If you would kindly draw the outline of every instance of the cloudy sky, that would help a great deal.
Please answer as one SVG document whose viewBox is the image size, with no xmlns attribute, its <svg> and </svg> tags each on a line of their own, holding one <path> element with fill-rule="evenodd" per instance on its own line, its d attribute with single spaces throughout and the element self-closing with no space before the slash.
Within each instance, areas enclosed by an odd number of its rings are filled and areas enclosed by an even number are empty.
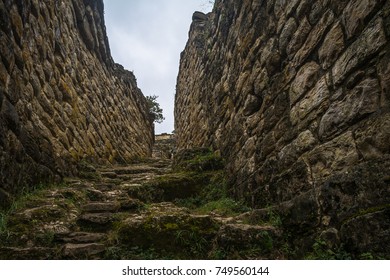
<svg viewBox="0 0 390 280">
<path fill-rule="evenodd" d="M 163 109 L 165 120 L 162 124 L 156 124 L 156 133 L 171 132 L 174 128 L 173 108 L 177 74 L 178 74 L 180 54 L 184 48 L 188 38 L 188 33 L 194 11 L 208 12 L 212 8 L 208 0 L 104 0 L 105 8 L 105 21 L 110 44 L 111 52 L 115 62 L 122 64 L 126 69 L 134 71 L 139 87 L 145 95 L 159 95 L 158 101 Z"/>
</svg>

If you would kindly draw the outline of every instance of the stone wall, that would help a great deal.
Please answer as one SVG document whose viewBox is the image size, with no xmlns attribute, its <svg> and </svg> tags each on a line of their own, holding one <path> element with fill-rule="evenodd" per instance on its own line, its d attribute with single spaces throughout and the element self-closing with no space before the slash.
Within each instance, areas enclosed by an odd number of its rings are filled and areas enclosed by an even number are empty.
<svg viewBox="0 0 390 280">
<path fill-rule="evenodd" d="M 42 181 L 76 172 L 76 163 L 84 160 L 99 163 L 125 162 L 137 157 L 150 155 L 153 141 L 153 127 L 148 115 L 146 100 L 138 88 L 133 74 L 114 62 L 111 56 L 104 21 L 104 12 L 103 1 L 77 0 L 62 1 L 14 0 L 0 0 L 0 180 L 0 201 L 4 202 L 9 195 L 15 193 L 20 188 Z"/>
<path fill-rule="evenodd" d="M 389 242 L 388 220 L 390 213 L 390 183 L 389 179 L 390 151 L 390 0 L 242 0 L 217 0 L 212 13 L 205 15 L 198 12 L 194 14 L 187 45 L 182 54 L 175 103 L 175 129 L 178 149 L 197 147 L 210 147 L 220 153 L 227 163 L 226 169 L 232 194 L 258 208 L 271 206 L 282 215 L 284 226 L 298 238 L 296 248 L 303 248 L 310 243 L 305 236 L 327 238 L 330 243 L 340 241 L 355 252 L 375 251 L 389 254 L 390 247 L 380 245 Z"/>
</svg>

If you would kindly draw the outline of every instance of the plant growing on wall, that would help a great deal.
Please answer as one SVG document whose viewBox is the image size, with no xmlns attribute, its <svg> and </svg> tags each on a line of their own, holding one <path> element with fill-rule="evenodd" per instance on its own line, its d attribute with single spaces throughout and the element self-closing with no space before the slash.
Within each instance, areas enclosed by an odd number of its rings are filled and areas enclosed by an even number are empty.
<svg viewBox="0 0 390 280">
<path fill-rule="evenodd" d="M 153 122 L 160 123 L 162 123 L 165 119 L 163 115 L 163 110 L 160 106 L 160 104 L 156 101 L 158 97 L 159 96 L 153 95 L 151 96 L 146 96 L 150 117 L 152 118 Z"/>
</svg>

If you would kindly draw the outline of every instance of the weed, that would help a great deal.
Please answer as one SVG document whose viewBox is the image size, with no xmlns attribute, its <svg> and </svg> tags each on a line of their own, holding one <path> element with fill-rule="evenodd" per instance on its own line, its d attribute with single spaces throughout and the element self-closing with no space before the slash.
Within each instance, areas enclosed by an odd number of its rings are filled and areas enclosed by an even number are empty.
<svg viewBox="0 0 390 280">
<path fill-rule="evenodd" d="M 196 172 L 220 170 L 224 168 L 224 162 L 221 156 L 214 152 L 210 149 L 206 148 L 193 148 L 195 149 L 184 150 L 179 153 L 175 157 L 174 169 L 178 171 L 196 171 Z"/>
<path fill-rule="evenodd" d="M 270 209 L 268 214 L 269 216 L 269 221 L 272 226 L 278 227 L 282 226 L 282 221 L 281 216 L 277 213 L 271 210 Z"/>
<path fill-rule="evenodd" d="M 193 231 L 185 230 L 179 230 L 177 231 L 176 232 L 176 241 L 180 243 L 180 245 L 184 246 L 184 247 L 188 248 L 190 255 L 194 255 L 196 256 L 203 255 L 207 249 L 208 245 L 208 244 L 207 240 L 198 233 Z"/>
<path fill-rule="evenodd" d="M 238 202 L 230 198 L 221 198 L 221 199 L 214 201 L 207 202 L 207 203 L 195 210 L 197 212 L 201 214 L 206 214 L 212 212 L 213 212 L 220 215 L 227 216 L 232 216 L 237 215 L 244 212 L 249 211 L 249 208 L 245 206 L 242 202 Z"/>
<path fill-rule="evenodd" d="M 352 259 L 351 254 L 346 251 L 345 250 L 343 245 L 341 245 L 335 249 L 329 248 L 325 240 L 317 239 L 313 245 L 312 248 L 313 251 L 308 255 L 304 258 L 306 259 L 313 260 L 348 260 Z"/>
<path fill-rule="evenodd" d="M 227 258 L 227 253 L 223 250 L 219 249 L 215 249 L 217 250 L 213 250 L 209 255 L 208 258 L 214 260 L 223 260 Z"/>
</svg>

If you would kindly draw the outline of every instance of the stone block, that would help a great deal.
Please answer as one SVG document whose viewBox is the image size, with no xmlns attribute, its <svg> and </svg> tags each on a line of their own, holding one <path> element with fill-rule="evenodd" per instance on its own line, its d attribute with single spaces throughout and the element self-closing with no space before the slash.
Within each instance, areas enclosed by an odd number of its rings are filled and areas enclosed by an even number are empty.
<svg viewBox="0 0 390 280">
<path fill-rule="evenodd" d="M 381 107 L 390 107 L 390 55 L 388 54 L 383 57 L 380 60 L 377 67 L 377 70 L 380 82 L 382 92 L 381 93 Z"/>
<path fill-rule="evenodd" d="M 361 122 L 359 126 L 354 132 L 357 147 L 359 151 L 362 155 L 365 160 L 379 159 L 386 154 L 390 154 L 390 114 L 386 113 L 379 117 L 374 118 L 370 118 L 365 121 Z"/>
<path fill-rule="evenodd" d="M 319 71 L 320 67 L 319 66 L 316 62 L 312 61 L 302 66 L 299 70 L 296 76 L 294 81 L 292 82 L 290 90 L 290 104 L 295 104 L 299 98 L 311 88 L 315 83 L 319 75 Z"/>
<path fill-rule="evenodd" d="M 344 35 L 340 23 L 336 24 L 333 27 L 325 37 L 324 42 L 319 50 L 319 59 L 323 68 L 324 69 L 328 69 L 337 59 L 339 55 L 344 49 Z"/>
<path fill-rule="evenodd" d="M 327 177 L 337 172 L 341 172 L 358 163 L 359 157 L 355 142 L 351 130 L 345 133 L 329 142 L 325 143 L 322 145 L 318 146 L 312 151 L 305 156 L 306 159 L 310 166 L 312 177 L 314 181 L 322 181 Z"/>
<path fill-rule="evenodd" d="M 335 85 L 338 85 L 343 82 L 348 75 L 352 72 L 352 70 L 361 65 L 372 55 L 379 51 L 386 43 L 386 36 L 383 29 L 383 20 L 379 18 L 365 29 L 360 37 L 351 45 L 347 49 L 339 58 L 336 62 L 332 69 L 333 80 Z"/>
<path fill-rule="evenodd" d="M 294 163 L 298 158 L 300 156 L 305 152 L 314 147 L 314 146 L 317 142 L 317 141 L 309 129 L 297 135 L 299 136 L 291 143 L 287 145 L 279 152 L 278 157 L 280 161 L 281 165 L 285 166 L 286 167 Z"/>
<path fill-rule="evenodd" d="M 330 92 L 326 83 L 325 77 L 322 77 L 316 84 L 310 92 L 306 94 L 304 98 L 292 107 L 290 114 L 291 122 L 295 125 L 305 118 L 311 112 L 316 109 L 318 114 L 324 110 L 323 105 L 329 98 Z"/>
<path fill-rule="evenodd" d="M 365 25 L 365 21 L 368 16 L 372 13 L 376 6 L 380 4 L 384 0 L 358 0 L 356 1 L 350 1 L 348 5 L 345 7 L 344 12 L 342 17 L 342 21 L 345 28 L 348 40 L 359 32 L 361 32 Z"/>
<path fill-rule="evenodd" d="M 287 54 L 290 60 L 291 59 L 292 59 L 297 51 L 299 50 L 307 38 L 308 35 L 312 28 L 306 17 L 304 17 L 300 22 L 298 27 L 288 44 L 287 49 Z"/>
<path fill-rule="evenodd" d="M 382 254 L 390 251 L 390 210 L 387 208 L 379 211 L 374 208 L 368 209 L 366 215 L 362 210 L 362 213 L 344 223 L 340 229 L 341 241 L 351 250 L 357 251 L 358 254 L 377 253 Z"/>
<path fill-rule="evenodd" d="M 295 19 L 292 17 L 288 19 L 288 20 L 283 28 L 279 37 L 279 49 L 281 53 L 286 53 L 286 49 L 298 26 Z"/>
<path fill-rule="evenodd" d="M 339 131 L 342 131 L 342 128 L 355 122 L 363 117 L 376 111 L 379 109 L 380 90 L 378 80 L 369 78 L 359 83 L 343 100 L 332 103 L 327 111 L 322 118 L 320 123 L 319 134 L 320 138 L 328 138 L 330 137 Z"/>
<path fill-rule="evenodd" d="M 294 65 L 298 66 L 302 64 L 307 58 L 312 53 L 319 43 L 324 35 L 329 25 L 333 22 L 334 18 L 334 14 L 330 11 L 326 11 L 328 12 L 325 12 L 320 21 L 314 26 L 312 30 L 309 34 L 305 42 L 301 48 L 297 53 L 293 59 Z"/>
</svg>

